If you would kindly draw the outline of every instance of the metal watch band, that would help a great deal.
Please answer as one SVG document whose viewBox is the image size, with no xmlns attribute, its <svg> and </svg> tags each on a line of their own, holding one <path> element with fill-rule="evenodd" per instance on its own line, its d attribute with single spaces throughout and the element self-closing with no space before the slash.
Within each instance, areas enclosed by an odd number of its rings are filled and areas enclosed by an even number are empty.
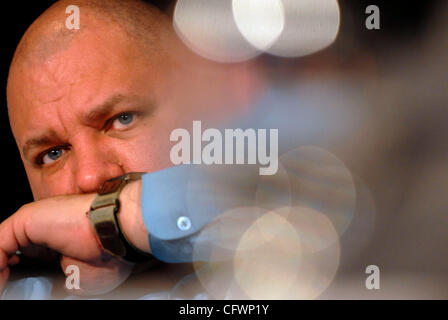
<svg viewBox="0 0 448 320">
<path fill-rule="evenodd" d="M 132 245 L 126 238 L 120 226 L 117 215 L 120 209 L 120 204 L 118 197 L 124 186 L 130 181 L 137 180 L 141 178 L 142 173 L 130 173 L 125 175 L 106 181 L 101 188 L 92 204 L 88 214 L 99 240 L 105 251 L 113 255 L 134 263 L 146 262 L 155 259 L 152 255 L 142 251 Z"/>
</svg>

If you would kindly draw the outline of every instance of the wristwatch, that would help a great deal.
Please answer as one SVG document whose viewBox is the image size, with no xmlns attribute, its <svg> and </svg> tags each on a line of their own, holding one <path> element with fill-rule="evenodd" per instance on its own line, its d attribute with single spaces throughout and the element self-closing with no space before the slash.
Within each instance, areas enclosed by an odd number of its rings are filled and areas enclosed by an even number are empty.
<svg viewBox="0 0 448 320">
<path fill-rule="evenodd" d="M 127 261 L 135 263 L 147 262 L 155 259 L 152 255 L 141 250 L 132 245 L 127 239 L 120 225 L 118 217 L 120 207 L 120 203 L 118 198 L 121 191 L 128 182 L 140 179 L 143 173 L 134 172 L 126 174 L 109 180 L 104 183 L 93 202 L 88 213 L 91 222 L 101 244 L 105 251 L 112 255 Z"/>
</svg>

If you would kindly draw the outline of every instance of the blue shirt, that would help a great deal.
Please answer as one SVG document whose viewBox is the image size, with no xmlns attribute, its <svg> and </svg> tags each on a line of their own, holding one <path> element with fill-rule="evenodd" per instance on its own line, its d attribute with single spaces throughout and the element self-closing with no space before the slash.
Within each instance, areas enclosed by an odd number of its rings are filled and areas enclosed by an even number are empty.
<svg viewBox="0 0 448 320">
<path fill-rule="evenodd" d="M 233 165 L 213 166 L 209 167 L 200 165 L 180 165 L 174 167 L 143 175 L 142 180 L 141 208 L 144 222 L 149 234 L 149 242 L 152 254 L 159 260 L 170 263 L 175 263 L 199 261 L 208 261 L 211 251 L 219 239 L 225 225 L 227 237 L 237 237 L 242 235 L 229 223 L 222 223 L 225 218 L 221 214 L 236 207 L 253 205 L 258 177 L 258 165 Z M 239 216 L 236 223 L 248 224 L 253 217 L 245 217 Z M 231 252 L 222 252 L 221 259 L 226 259 Z M 206 232 L 201 232 L 206 227 Z"/>
<path fill-rule="evenodd" d="M 238 206 L 253 206 L 258 180 L 258 165 L 220 165 L 227 168 L 216 168 L 209 170 L 203 165 L 182 165 L 144 175 L 141 202 L 144 223 L 149 232 L 149 242 L 154 257 L 166 262 L 190 262 L 196 260 L 207 261 L 213 245 L 213 232 L 207 232 L 207 238 L 199 232 L 225 211 Z M 355 87 L 346 93 L 347 86 L 336 81 L 329 80 L 320 82 L 301 83 L 293 88 L 274 87 L 267 91 L 255 104 L 248 115 L 233 120 L 223 127 L 230 128 L 279 129 L 279 156 L 283 153 L 300 146 L 317 144 L 326 145 L 343 138 L 348 133 L 353 131 L 360 115 L 353 115 L 357 103 L 361 99 Z M 188 190 L 194 180 L 201 187 L 196 190 Z M 213 188 L 204 188 L 201 184 L 217 187 L 220 192 L 215 192 Z M 192 248 L 201 248 L 196 255 L 192 256 Z M 290 204 L 281 200 L 277 207 Z M 213 173 L 214 169 L 222 173 Z M 232 233 L 232 229 L 225 231 Z M 241 235 L 233 234 L 236 237 Z"/>
</svg>

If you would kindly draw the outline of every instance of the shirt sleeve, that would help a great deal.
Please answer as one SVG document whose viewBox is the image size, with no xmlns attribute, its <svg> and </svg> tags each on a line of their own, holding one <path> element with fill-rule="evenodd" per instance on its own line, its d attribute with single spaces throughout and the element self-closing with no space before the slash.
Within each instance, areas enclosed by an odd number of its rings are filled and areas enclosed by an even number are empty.
<svg viewBox="0 0 448 320">
<path fill-rule="evenodd" d="M 248 170 L 248 166 L 241 167 L 239 171 L 234 165 L 231 170 L 219 169 L 197 165 L 182 165 L 143 175 L 142 180 L 141 206 L 144 224 L 149 233 L 149 242 L 152 254 L 158 259 L 165 262 L 174 263 L 201 261 L 208 261 L 212 249 L 215 243 L 214 235 L 218 233 L 220 216 L 235 206 L 250 205 L 253 198 L 253 181 L 247 177 L 254 174 L 256 170 Z M 205 226 L 209 226 L 207 232 L 201 233 Z"/>
</svg>

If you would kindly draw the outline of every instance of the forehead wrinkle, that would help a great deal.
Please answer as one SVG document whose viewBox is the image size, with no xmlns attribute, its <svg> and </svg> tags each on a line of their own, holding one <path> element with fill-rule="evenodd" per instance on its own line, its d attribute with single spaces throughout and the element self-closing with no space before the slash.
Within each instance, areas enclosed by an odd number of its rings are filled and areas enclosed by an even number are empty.
<svg viewBox="0 0 448 320">
<path fill-rule="evenodd" d="M 59 122 L 61 125 L 63 129 L 66 136 L 69 131 L 67 127 L 64 122 L 63 116 L 62 114 L 65 108 L 63 103 L 60 103 L 56 109 L 57 119 L 58 117 Z M 63 100 L 61 99 L 59 102 L 60 102 Z"/>
</svg>

